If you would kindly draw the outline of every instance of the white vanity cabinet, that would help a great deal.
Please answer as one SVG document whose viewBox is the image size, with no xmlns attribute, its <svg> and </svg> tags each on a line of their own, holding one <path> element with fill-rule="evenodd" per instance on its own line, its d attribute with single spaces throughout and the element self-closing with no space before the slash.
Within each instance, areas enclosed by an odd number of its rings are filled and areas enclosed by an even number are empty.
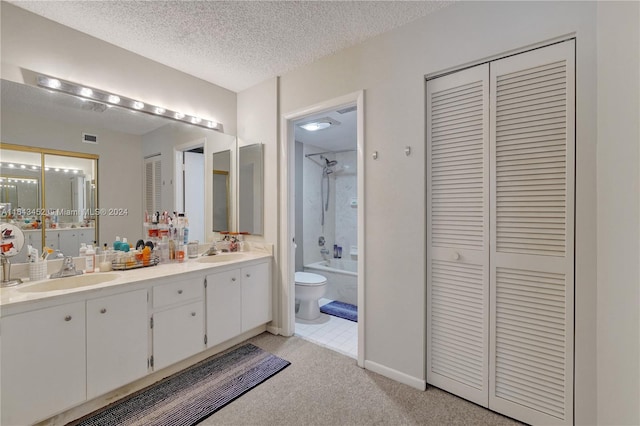
<svg viewBox="0 0 640 426">
<path fill-rule="evenodd" d="M 206 301 L 207 309 L 207 345 L 211 347 L 237 336 L 244 332 L 271 321 L 272 316 L 271 307 L 271 293 L 270 262 L 266 262 L 240 268 L 207 275 Z"/>
<path fill-rule="evenodd" d="M 148 373 L 148 332 L 147 289 L 139 290 L 92 299 L 86 302 L 87 356 L 87 399 L 91 399 L 142 377 Z"/>
<path fill-rule="evenodd" d="M 151 319 L 153 355 L 152 360 L 154 370 L 158 370 L 200 352 L 205 349 L 204 314 L 204 279 L 200 276 L 194 278 L 154 285 L 153 290 L 153 313 Z"/>
<path fill-rule="evenodd" d="M 241 269 L 234 269 L 229 271 L 215 273 L 207 275 L 206 299 L 207 321 L 207 346 L 214 346 L 238 335 L 242 333 L 241 314 L 241 297 L 242 293 L 241 284 Z"/>
<path fill-rule="evenodd" d="M 80 301 L 3 317 L 0 322 L 2 336 L 1 355 L 1 374 L 2 406 L 1 425 L 30 424 L 84 401 L 86 397 L 85 310 L 85 301 Z"/>
</svg>

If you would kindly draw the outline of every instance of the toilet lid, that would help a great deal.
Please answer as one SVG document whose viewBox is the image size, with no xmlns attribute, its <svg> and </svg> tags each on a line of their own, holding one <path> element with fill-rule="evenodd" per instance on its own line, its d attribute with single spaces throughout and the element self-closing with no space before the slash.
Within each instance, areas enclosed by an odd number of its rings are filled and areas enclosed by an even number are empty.
<svg viewBox="0 0 640 426">
<path fill-rule="evenodd" d="M 326 277 L 318 274 L 305 272 L 295 272 L 295 280 L 296 284 L 300 285 L 311 286 L 316 286 L 321 285 L 326 283 Z"/>
</svg>

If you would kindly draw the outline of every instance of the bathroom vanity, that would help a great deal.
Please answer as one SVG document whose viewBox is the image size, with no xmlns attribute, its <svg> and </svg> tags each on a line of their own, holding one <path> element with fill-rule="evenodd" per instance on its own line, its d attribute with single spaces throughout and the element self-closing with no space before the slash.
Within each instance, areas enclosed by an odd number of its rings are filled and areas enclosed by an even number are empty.
<svg viewBox="0 0 640 426">
<path fill-rule="evenodd" d="M 124 386 L 155 372 L 206 351 L 216 352 L 215 346 L 244 334 L 248 337 L 261 333 L 272 318 L 271 252 L 251 252 L 223 255 L 126 271 L 88 274 L 96 276 L 82 281 L 46 280 L 0 289 L 0 304 L 2 416 L 0 424 L 32 424 Z"/>
</svg>

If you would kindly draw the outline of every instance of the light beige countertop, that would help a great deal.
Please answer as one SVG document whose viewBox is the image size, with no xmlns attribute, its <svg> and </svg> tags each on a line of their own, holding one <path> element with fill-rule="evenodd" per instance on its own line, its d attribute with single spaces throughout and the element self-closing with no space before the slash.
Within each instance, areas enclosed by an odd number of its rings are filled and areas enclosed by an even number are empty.
<svg viewBox="0 0 640 426">
<path fill-rule="evenodd" d="M 43 280 L 31 282 L 23 277 L 23 283 L 13 287 L 0 288 L 0 314 L 4 316 L 13 314 L 25 310 L 35 309 L 49 305 L 101 296 L 111 293 L 123 291 L 123 286 L 130 286 L 132 290 L 137 288 L 141 285 L 147 286 L 180 277 L 186 279 L 235 268 L 254 263 L 272 257 L 270 246 L 243 252 L 215 255 L 215 262 L 211 263 L 206 262 L 207 257 L 199 257 L 195 259 L 187 259 L 180 263 L 176 262 L 122 271 L 98 272 L 82 275 L 105 275 L 116 276 L 111 281 L 73 288 L 57 289 L 46 291 L 34 290 L 42 287 L 42 283 L 53 280 L 49 278 Z M 23 271 L 22 264 L 12 265 L 12 277 L 19 276 L 25 276 L 24 272 L 13 274 L 13 268 Z M 56 267 L 62 260 L 49 262 L 58 264 L 49 266 L 47 277 L 52 271 L 57 271 Z M 76 266 L 81 270 L 83 266 L 76 262 Z M 224 260 L 227 255 L 230 260 Z"/>
</svg>

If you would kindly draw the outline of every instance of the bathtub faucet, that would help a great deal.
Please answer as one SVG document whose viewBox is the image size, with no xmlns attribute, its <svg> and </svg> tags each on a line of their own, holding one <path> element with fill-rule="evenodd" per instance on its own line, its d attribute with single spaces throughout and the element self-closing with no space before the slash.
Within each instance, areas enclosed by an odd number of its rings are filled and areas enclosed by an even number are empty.
<svg viewBox="0 0 640 426">
<path fill-rule="evenodd" d="M 326 248 L 323 247 L 320 251 L 322 255 L 329 255 L 330 251 Z"/>
</svg>

